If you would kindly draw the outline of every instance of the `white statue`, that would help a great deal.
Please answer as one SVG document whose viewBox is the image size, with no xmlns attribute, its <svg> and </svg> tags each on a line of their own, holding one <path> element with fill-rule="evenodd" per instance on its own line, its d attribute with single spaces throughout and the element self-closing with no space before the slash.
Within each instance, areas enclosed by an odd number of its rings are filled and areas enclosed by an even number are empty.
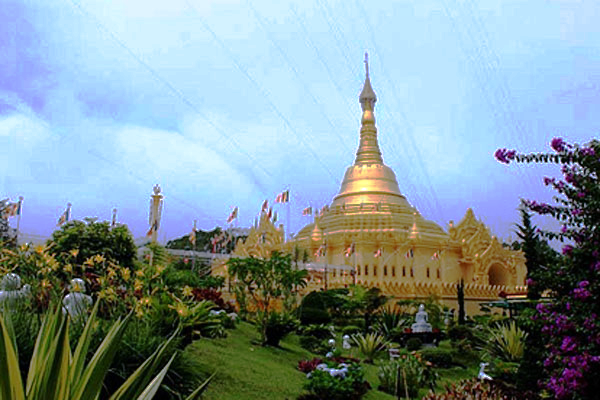
<svg viewBox="0 0 600 400">
<path fill-rule="evenodd" d="M 478 379 L 481 380 L 492 380 L 492 378 L 484 372 L 485 367 L 488 366 L 488 363 L 482 363 L 484 362 L 480 363 L 480 369 L 478 375 Z"/>
<path fill-rule="evenodd" d="M 21 280 L 20 276 L 14 273 L 7 273 L 2 279 L 0 283 L 0 308 L 5 306 L 9 309 L 14 308 L 20 300 L 24 299 L 30 296 L 31 288 L 29 284 L 26 284 L 21 288 Z"/>
<path fill-rule="evenodd" d="M 93 302 L 91 296 L 85 294 L 85 282 L 79 278 L 75 278 L 70 281 L 69 289 L 70 293 L 66 295 L 63 301 L 63 312 L 68 313 L 72 320 L 78 319 L 87 314 L 87 310 L 92 306 Z"/>
<path fill-rule="evenodd" d="M 415 317 L 415 323 L 411 327 L 412 331 L 416 333 L 432 332 L 432 326 L 428 322 L 428 315 L 423 304 L 421 304 Z"/>
<path fill-rule="evenodd" d="M 350 337 L 351 336 L 347 335 L 347 334 L 342 337 L 343 341 L 343 346 L 342 344 L 343 349 L 347 350 L 351 348 Z"/>
</svg>

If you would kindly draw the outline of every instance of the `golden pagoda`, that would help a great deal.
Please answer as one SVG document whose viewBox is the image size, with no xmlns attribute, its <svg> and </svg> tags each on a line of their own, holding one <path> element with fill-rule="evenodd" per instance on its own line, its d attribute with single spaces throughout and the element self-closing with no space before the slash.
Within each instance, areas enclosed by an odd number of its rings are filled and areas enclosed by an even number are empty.
<svg viewBox="0 0 600 400">
<path fill-rule="evenodd" d="M 276 228 L 264 214 L 258 226 L 252 229 L 246 242 L 239 242 L 234 251 L 233 256 L 253 256 L 266 257 L 273 250 L 292 252 L 298 249 L 307 253 L 310 259 L 305 268 L 313 271 L 307 291 L 347 286 L 353 284 L 380 288 L 384 294 L 398 299 L 423 298 L 435 293 L 450 308 L 457 308 L 457 283 L 463 280 L 467 314 L 479 313 L 479 303 L 498 299 L 501 293 L 523 293 L 526 270 L 523 252 L 505 249 L 485 224 L 477 220 L 472 210 L 468 209 L 461 221 L 455 225 L 451 220 L 447 232 L 435 223 L 424 218 L 400 191 L 394 172 L 384 164 L 378 143 L 374 109 L 377 98 L 370 82 L 368 60 L 365 56 L 366 77 L 359 99 L 362 111 L 359 145 L 354 164 L 347 169 L 339 191 L 330 205 L 325 207 L 314 217 L 314 221 L 301 229 L 292 241 L 284 242 L 283 227 Z M 213 265 L 213 273 L 225 274 L 223 262 Z"/>
</svg>

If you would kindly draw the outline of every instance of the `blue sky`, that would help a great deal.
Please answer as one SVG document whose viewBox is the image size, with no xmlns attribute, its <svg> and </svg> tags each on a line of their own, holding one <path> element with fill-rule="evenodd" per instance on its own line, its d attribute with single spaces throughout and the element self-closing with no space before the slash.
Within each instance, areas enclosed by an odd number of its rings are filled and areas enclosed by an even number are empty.
<svg viewBox="0 0 600 400">
<path fill-rule="evenodd" d="M 137 238 L 147 231 L 149 195 L 155 182 L 163 187 L 165 202 L 160 240 L 188 233 L 195 218 L 204 230 L 224 223 L 233 206 L 240 206 L 238 226 L 250 226 L 266 197 L 272 202 L 279 191 L 291 189 L 290 220 L 292 233 L 310 221 L 300 213 L 306 206 L 320 207 L 332 201 L 347 166 L 354 161 L 360 122 L 358 97 L 364 78 L 363 53 L 368 49 L 372 83 L 378 97 L 376 115 L 384 161 L 395 171 L 401 190 L 423 215 L 445 227 L 449 220 L 459 221 L 469 206 L 500 238 L 507 238 L 518 219 L 519 198 L 549 200 L 553 194 L 541 184 L 543 175 L 557 175 L 558 169 L 550 166 L 498 164 L 492 155 L 499 146 L 528 151 L 546 151 L 553 136 L 581 143 L 597 138 L 600 73 L 600 4 L 593 1 L 423 1 L 371 2 L 327 0 L 283 2 L 181 0 L 161 1 L 0 0 L 0 185 L 1 198 L 25 196 L 20 230 L 31 234 L 50 235 L 67 202 L 72 202 L 72 218 L 91 216 L 109 220 L 113 206 L 118 208 L 118 220 L 127 224 Z M 286 208 L 280 209 L 280 219 L 287 223 Z"/>
</svg>

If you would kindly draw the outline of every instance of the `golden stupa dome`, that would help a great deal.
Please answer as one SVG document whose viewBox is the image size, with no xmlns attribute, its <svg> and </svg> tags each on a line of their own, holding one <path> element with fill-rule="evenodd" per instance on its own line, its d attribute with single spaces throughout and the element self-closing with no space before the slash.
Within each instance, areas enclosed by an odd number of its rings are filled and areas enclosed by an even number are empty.
<svg viewBox="0 0 600 400">
<path fill-rule="evenodd" d="M 327 236 L 336 232 L 360 230 L 373 232 L 382 231 L 401 233 L 414 240 L 445 240 L 448 236 L 437 224 L 422 217 L 401 192 L 394 171 L 384 164 L 378 142 L 375 121 L 374 108 L 377 98 L 371 84 L 367 59 L 365 59 L 366 69 L 366 78 L 359 97 L 362 113 L 359 145 L 354 164 L 347 169 L 338 194 L 334 198 L 332 204 L 323 211 L 316 219 L 317 223 L 309 224 L 299 231 L 296 237 L 300 239 L 310 237 L 314 240 L 321 235 Z"/>
</svg>

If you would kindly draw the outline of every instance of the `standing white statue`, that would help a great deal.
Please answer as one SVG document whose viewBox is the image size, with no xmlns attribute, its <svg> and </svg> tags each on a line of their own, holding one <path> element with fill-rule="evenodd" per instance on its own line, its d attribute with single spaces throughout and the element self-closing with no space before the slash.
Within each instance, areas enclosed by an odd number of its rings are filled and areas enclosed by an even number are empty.
<svg viewBox="0 0 600 400">
<path fill-rule="evenodd" d="M 87 310 L 92 306 L 93 302 L 91 296 L 85 294 L 85 282 L 79 278 L 75 278 L 70 281 L 69 289 L 70 293 L 65 296 L 63 303 L 64 312 L 68 313 L 72 320 L 75 320 L 85 316 L 87 314 Z"/>
<path fill-rule="evenodd" d="M 31 290 L 30 284 L 26 284 L 21 288 L 21 280 L 20 276 L 14 273 L 7 273 L 2 279 L 0 283 L 0 307 L 3 308 L 12 309 L 23 299 L 29 297 Z"/>
</svg>

